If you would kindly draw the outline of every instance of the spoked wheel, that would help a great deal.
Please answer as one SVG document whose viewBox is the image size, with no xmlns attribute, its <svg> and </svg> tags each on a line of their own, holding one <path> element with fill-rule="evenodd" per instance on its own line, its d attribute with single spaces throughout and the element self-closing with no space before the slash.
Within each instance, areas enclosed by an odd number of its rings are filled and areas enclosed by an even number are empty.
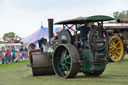
<svg viewBox="0 0 128 85">
<path fill-rule="evenodd" d="M 81 59 L 80 58 L 78 51 L 75 46 L 74 46 L 70 44 L 62 44 L 56 47 L 58 48 L 55 49 L 53 61 L 53 66 L 55 73 L 59 76 L 63 78 L 72 78 L 73 77 L 79 72 L 80 68 L 80 64 L 77 62 Z"/>
<path fill-rule="evenodd" d="M 110 61 L 115 62 L 122 60 L 124 56 L 124 48 L 122 40 L 121 41 L 120 37 L 116 36 L 114 36 L 110 39 L 109 44 L 109 55 Z"/>
<path fill-rule="evenodd" d="M 101 71 L 97 71 L 87 72 L 83 72 L 85 75 L 86 76 L 92 77 L 91 76 L 93 77 L 94 76 L 99 76 L 105 71 L 103 70 L 99 70 Z"/>
</svg>

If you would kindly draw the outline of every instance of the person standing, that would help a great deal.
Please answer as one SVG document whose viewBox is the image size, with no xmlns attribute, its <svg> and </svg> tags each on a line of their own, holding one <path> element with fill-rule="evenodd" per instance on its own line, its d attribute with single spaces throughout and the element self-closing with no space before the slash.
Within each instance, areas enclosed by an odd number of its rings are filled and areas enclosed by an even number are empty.
<svg viewBox="0 0 128 85">
<path fill-rule="evenodd" d="M 5 54 L 6 52 L 4 47 L 2 47 L 2 55 L 1 53 L 2 59 L 2 64 L 5 64 Z"/>
<path fill-rule="evenodd" d="M 24 50 L 22 45 L 19 50 L 20 54 L 20 59 L 23 60 L 23 54 Z"/>
<path fill-rule="evenodd" d="M 25 48 L 24 52 L 25 50 L 25 58 L 29 57 L 28 56 L 28 51 L 26 47 Z"/>
<path fill-rule="evenodd" d="M 14 62 L 14 60 L 16 57 L 16 51 L 13 45 L 11 48 L 12 57 L 11 55 L 11 61 Z"/>
<path fill-rule="evenodd" d="M 8 46 L 6 51 L 5 58 L 5 62 L 8 63 L 10 62 L 10 57 L 11 59 L 10 52 L 10 48 Z"/>
</svg>

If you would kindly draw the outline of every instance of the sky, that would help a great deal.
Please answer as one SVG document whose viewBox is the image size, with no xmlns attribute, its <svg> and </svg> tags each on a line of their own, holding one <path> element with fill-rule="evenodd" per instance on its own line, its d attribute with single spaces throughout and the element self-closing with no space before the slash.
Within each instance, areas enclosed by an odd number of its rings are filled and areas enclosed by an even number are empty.
<svg viewBox="0 0 128 85">
<path fill-rule="evenodd" d="M 4 37 L 3 36 L 3 34 L 10 32 L 14 32 L 21 37 L 25 37 L 29 35 L 41 27 L 41 21 L 44 27 L 48 27 L 48 23 L 47 19 L 49 18 L 53 18 L 55 22 L 67 19 L 75 18 L 81 16 L 101 15 L 104 15 L 113 16 L 113 12 L 117 11 L 128 10 L 128 0 L 0 0 L 0 38 Z"/>
</svg>

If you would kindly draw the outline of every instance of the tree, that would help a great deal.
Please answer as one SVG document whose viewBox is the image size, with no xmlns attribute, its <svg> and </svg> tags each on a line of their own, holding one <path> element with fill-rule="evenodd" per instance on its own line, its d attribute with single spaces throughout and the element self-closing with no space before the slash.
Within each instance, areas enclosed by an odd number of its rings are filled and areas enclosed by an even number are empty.
<svg viewBox="0 0 128 85">
<path fill-rule="evenodd" d="M 0 44 L 3 44 L 4 42 L 5 41 L 0 41 Z"/>
<path fill-rule="evenodd" d="M 15 33 L 13 32 L 8 32 L 10 33 L 5 33 L 3 37 L 3 40 L 6 41 L 10 41 L 14 40 L 15 36 Z"/>
<path fill-rule="evenodd" d="M 124 10 L 120 12 L 118 11 L 114 12 L 113 15 L 115 19 L 128 19 L 128 10 Z"/>
</svg>

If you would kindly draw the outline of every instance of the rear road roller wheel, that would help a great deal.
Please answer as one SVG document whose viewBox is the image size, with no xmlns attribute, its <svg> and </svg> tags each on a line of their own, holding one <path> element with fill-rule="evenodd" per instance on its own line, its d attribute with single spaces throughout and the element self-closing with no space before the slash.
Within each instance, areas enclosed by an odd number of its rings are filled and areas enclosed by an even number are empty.
<svg viewBox="0 0 128 85">
<path fill-rule="evenodd" d="M 75 76 L 80 70 L 80 64 L 77 62 L 80 60 L 80 56 L 78 51 L 75 46 L 74 46 L 70 44 L 60 44 L 60 46 L 59 44 L 55 50 L 53 60 L 53 66 L 55 73 L 59 76 L 63 78 L 70 78 L 75 77 Z"/>
<path fill-rule="evenodd" d="M 115 36 L 111 37 L 111 39 L 109 41 L 109 60 L 113 62 L 116 62 L 122 60 L 124 56 L 124 46 L 122 40 L 121 41 L 120 37 L 116 36 Z"/>
</svg>

